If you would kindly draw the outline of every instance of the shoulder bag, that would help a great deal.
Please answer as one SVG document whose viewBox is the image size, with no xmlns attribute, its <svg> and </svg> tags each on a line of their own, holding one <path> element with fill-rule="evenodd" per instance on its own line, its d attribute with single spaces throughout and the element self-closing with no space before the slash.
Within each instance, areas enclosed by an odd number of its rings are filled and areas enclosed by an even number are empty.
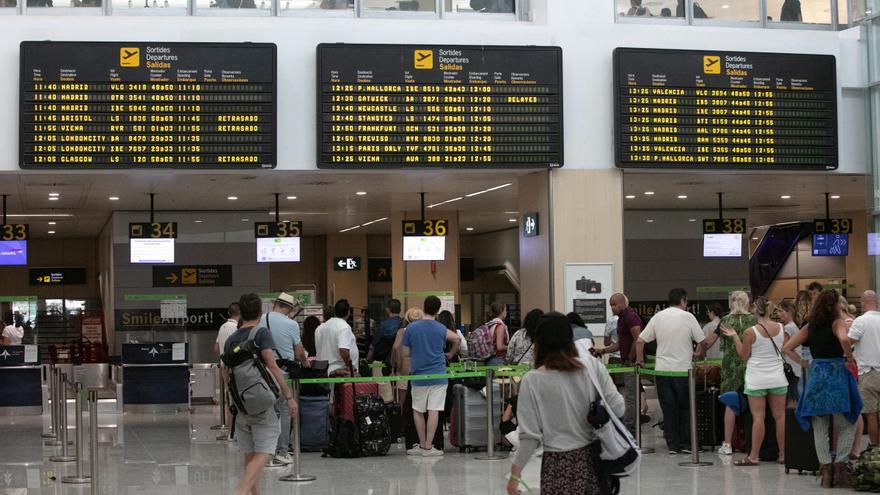
<svg viewBox="0 0 880 495">
<path fill-rule="evenodd" d="M 603 391 L 595 374 L 592 363 L 585 363 L 592 386 L 596 389 L 597 398 L 591 405 L 587 420 L 595 431 L 601 444 L 600 460 L 602 464 L 601 468 L 603 472 L 612 477 L 624 477 L 633 473 L 640 465 L 641 454 L 637 442 L 607 404 Z"/>
</svg>

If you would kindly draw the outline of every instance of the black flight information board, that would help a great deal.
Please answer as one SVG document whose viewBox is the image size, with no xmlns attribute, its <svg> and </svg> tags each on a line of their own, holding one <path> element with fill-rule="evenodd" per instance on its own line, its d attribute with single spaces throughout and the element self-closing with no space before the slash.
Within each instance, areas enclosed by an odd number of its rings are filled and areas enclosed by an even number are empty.
<svg viewBox="0 0 880 495">
<path fill-rule="evenodd" d="M 91 42 L 21 42 L 19 159 L 21 168 L 58 170 L 108 168 L 133 169 L 181 168 L 204 169 L 273 168 L 276 162 L 276 48 L 274 44 L 238 43 Z"/>
<path fill-rule="evenodd" d="M 562 81 L 562 53 L 559 47 L 518 47 L 439 45 L 378 45 L 322 44 L 318 47 L 318 167 L 326 169 L 358 169 L 431 167 L 479 169 L 490 168 L 541 168 L 561 166 L 563 162 Z"/>
<path fill-rule="evenodd" d="M 744 169 L 777 170 L 788 169 L 815 170 L 835 170 L 838 164 L 836 59 L 829 55 L 812 55 L 738 52 L 617 48 L 614 52 L 615 119 L 615 154 L 617 167 Z"/>
</svg>

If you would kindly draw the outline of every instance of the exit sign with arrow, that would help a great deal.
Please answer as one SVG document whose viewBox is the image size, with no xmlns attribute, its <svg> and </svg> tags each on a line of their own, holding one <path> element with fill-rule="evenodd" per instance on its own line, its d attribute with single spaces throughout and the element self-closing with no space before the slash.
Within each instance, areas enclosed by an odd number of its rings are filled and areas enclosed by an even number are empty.
<svg viewBox="0 0 880 495">
<path fill-rule="evenodd" d="M 361 271 L 361 257 L 334 257 L 333 262 L 334 271 Z"/>
</svg>

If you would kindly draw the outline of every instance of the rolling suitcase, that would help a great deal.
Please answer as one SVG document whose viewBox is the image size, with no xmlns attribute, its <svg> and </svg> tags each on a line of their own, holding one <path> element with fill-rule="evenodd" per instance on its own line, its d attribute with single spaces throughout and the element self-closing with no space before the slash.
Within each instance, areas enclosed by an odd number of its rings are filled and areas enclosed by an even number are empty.
<svg viewBox="0 0 880 495">
<path fill-rule="evenodd" d="M 453 406 L 449 434 L 450 443 L 462 452 L 470 452 L 478 448 L 487 448 L 487 432 L 486 400 L 480 392 L 457 383 L 453 388 Z M 494 438 L 497 443 L 502 438 L 499 427 L 501 414 L 501 393 L 500 386 L 493 384 L 493 392 Z"/>
<path fill-rule="evenodd" d="M 787 474 L 791 470 L 796 470 L 801 474 L 808 471 L 814 475 L 818 472 L 819 464 L 815 448 L 814 438 L 812 429 L 807 432 L 803 431 L 797 420 L 795 413 L 795 409 L 786 409 L 785 438 L 785 471 Z"/>
<path fill-rule="evenodd" d="M 698 438 L 700 447 L 713 447 L 722 443 L 723 439 L 723 426 L 724 405 L 718 400 L 719 394 L 718 389 L 712 388 L 704 391 L 699 389 L 696 393 L 696 410 Z"/>
<path fill-rule="evenodd" d="M 334 410 L 336 416 L 351 422 L 355 422 L 354 405 L 355 395 L 359 396 L 368 395 L 379 396 L 379 392 L 378 383 L 344 383 L 336 385 L 334 401 Z M 355 386 L 357 387 L 356 394 L 355 393 Z"/>
<path fill-rule="evenodd" d="M 305 452 L 321 452 L 328 446 L 330 435 L 330 414 L 329 397 L 309 397 L 303 396 L 299 400 L 300 442 L 301 450 Z"/>
<path fill-rule="evenodd" d="M 387 454 L 391 443 L 391 435 L 386 408 L 384 400 L 377 395 L 362 395 L 358 394 L 354 400 L 356 424 L 360 451 L 362 456 L 382 456 Z"/>
</svg>

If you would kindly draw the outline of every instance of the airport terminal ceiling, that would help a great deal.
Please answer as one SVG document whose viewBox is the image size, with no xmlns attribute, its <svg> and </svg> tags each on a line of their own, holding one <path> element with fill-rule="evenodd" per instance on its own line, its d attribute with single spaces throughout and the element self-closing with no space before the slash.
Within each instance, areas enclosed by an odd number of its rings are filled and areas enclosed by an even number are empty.
<svg viewBox="0 0 880 495">
<path fill-rule="evenodd" d="M 462 234 L 469 227 L 476 233 L 510 228 L 517 217 L 518 177 L 528 172 L 450 172 L 434 171 L 372 173 L 296 172 L 254 173 L 201 173 L 178 171 L 173 174 L 138 173 L 118 174 L 84 173 L 65 174 L 25 173 L 0 176 L 0 194 L 7 194 L 9 222 L 31 224 L 31 238 L 47 237 L 50 230 L 58 237 L 96 237 L 114 211 L 143 211 L 146 220 L 150 204 L 149 192 L 155 193 L 155 207 L 159 218 L 162 211 L 188 212 L 205 211 L 241 211 L 250 222 L 274 220 L 274 193 L 280 193 L 281 220 L 303 220 L 305 236 L 329 234 L 389 216 L 396 211 L 419 212 L 421 192 L 425 192 L 425 206 L 437 205 L 427 211 L 459 211 Z M 378 222 L 358 229 L 357 233 L 389 233 L 389 222 Z"/>
</svg>

